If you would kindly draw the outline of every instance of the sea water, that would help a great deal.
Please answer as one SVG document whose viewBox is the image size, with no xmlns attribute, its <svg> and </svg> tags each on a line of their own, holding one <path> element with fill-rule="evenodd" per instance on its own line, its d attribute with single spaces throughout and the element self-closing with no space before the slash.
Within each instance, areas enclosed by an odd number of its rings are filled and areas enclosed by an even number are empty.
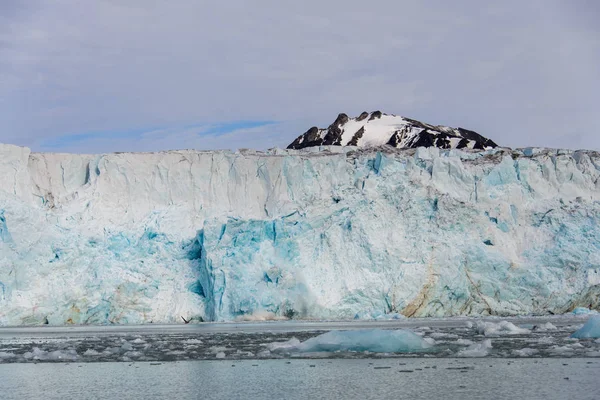
<svg viewBox="0 0 600 400">
<path fill-rule="evenodd" d="M 600 399 L 600 340 L 595 338 L 576 339 L 569 336 L 583 326 L 589 317 L 571 315 L 551 317 L 413 319 L 386 321 L 330 322 L 278 322 L 178 325 L 39 327 L 0 328 L 0 399 L 102 398 L 379 398 L 561 398 Z"/>
</svg>

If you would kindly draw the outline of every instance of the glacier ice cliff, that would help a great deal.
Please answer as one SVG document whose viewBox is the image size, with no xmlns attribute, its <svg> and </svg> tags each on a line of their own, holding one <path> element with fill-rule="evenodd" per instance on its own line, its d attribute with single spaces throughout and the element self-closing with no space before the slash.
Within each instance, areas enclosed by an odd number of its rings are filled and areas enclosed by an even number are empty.
<svg viewBox="0 0 600 400">
<path fill-rule="evenodd" d="M 497 148 L 484 151 L 428 148 L 415 149 L 332 147 L 290 150 L 224 152 L 174 151 L 156 153 L 88 155 L 32 153 L 26 148 L 0 144 L 0 325 L 181 322 L 180 317 L 217 321 L 268 315 L 289 318 L 347 318 L 402 314 L 408 316 L 500 315 L 562 313 L 580 307 L 600 307 L 600 154 L 590 151 Z"/>
</svg>

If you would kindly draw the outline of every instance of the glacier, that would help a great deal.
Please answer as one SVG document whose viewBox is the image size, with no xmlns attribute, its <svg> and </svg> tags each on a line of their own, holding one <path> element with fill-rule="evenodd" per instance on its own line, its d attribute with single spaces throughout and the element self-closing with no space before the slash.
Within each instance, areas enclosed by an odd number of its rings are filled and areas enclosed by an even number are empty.
<svg viewBox="0 0 600 400">
<path fill-rule="evenodd" d="M 228 321 L 257 318 L 332 319 L 375 318 L 401 314 L 407 317 L 565 313 L 580 307 L 599 309 L 600 298 L 600 156 L 597 152 L 531 148 L 514 150 L 500 147 L 483 151 L 432 148 L 398 149 L 387 146 L 372 148 L 325 146 L 301 150 L 181 151 L 92 155 L 35 153 L 24 147 L 0 144 L 0 325 L 181 323 L 181 317 L 194 321 Z"/>
</svg>

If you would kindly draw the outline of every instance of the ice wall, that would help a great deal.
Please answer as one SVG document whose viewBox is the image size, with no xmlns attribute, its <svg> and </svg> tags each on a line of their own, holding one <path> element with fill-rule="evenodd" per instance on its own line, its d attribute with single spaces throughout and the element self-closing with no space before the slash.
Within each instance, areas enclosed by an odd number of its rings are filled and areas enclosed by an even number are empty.
<svg viewBox="0 0 600 400">
<path fill-rule="evenodd" d="M 181 317 L 209 320 L 275 317 L 310 318 L 349 318 L 401 313 L 407 316 L 438 316 L 484 314 L 562 313 L 578 306 L 598 307 L 600 303 L 600 155 L 594 152 L 539 149 L 497 149 L 481 152 L 419 148 L 415 150 L 328 148 L 301 151 L 231 152 L 174 151 L 161 153 L 85 155 L 31 153 L 25 148 L 0 144 L 0 325 L 38 324 L 179 322 Z"/>
</svg>

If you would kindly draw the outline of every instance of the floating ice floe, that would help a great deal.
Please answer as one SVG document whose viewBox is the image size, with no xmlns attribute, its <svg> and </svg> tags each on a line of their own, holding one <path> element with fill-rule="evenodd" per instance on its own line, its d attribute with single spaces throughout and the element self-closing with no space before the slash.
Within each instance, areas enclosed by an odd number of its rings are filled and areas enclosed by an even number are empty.
<svg viewBox="0 0 600 400">
<path fill-rule="evenodd" d="M 577 348 L 571 345 L 565 345 L 563 346 L 554 346 L 550 349 L 549 350 L 552 355 L 556 356 L 569 357 L 574 355 L 577 350 Z"/>
<path fill-rule="evenodd" d="M 527 334 L 531 332 L 527 329 L 518 327 L 512 323 L 507 321 L 502 321 L 498 323 L 478 321 L 476 326 L 478 333 L 482 334 L 486 336 L 496 336 L 506 334 Z"/>
<path fill-rule="evenodd" d="M 294 338 L 286 342 L 277 342 L 268 344 L 267 347 L 270 351 L 311 353 L 312 352 L 328 352 L 347 351 L 385 353 L 402 353 L 426 351 L 433 346 L 432 340 L 426 340 L 412 332 L 407 330 L 388 330 L 374 329 L 372 330 L 331 331 L 309 339 L 303 342 L 299 342 L 299 340 Z"/>
<path fill-rule="evenodd" d="M 269 351 L 275 351 L 273 352 L 281 351 L 285 351 L 298 348 L 300 346 L 301 342 L 296 338 L 291 338 L 290 340 L 282 342 L 275 342 L 269 343 L 265 345 Z"/>
<path fill-rule="evenodd" d="M 0 351 L 0 360 L 5 359 L 14 358 L 17 356 L 13 353 Z"/>
<path fill-rule="evenodd" d="M 184 339 L 183 343 L 188 344 L 200 344 L 204 343 L 199 339 L 193 338 L 185 340 Z"/>
<path fill-rule="evenodd" d="M 23 358 L 27 359 L 47 361 L 73 361 L 78 359 L 78 355 L 75 349 L 71 349 L 50 351 L 45 351 L 37 347 L 34 347 L 31 352 L 24 353 Z"/>
<path fill-rule="evenodd" d="M 518 349 L 513 351 L 513 353 L 515 356 L 522 357 L 529 357 L 539 353 L 539 350 L 531 348 L 525 348 L 521 349 Z"/>
<path fill-rule="evenodd" d="M 459 344 L 460 345 L 472 345 L 474 342 L 472 340 L 459 338 L 455 343 Z"/>
<path fill-rule="evenodd" d="M 460 337 L 456 334 L 441 332 L 434 332 L 429 335 L 429 336 L 434 339 L 457 339 Z"/>
<path fill-rule="evenodd" d="M 582 328 L 572 334 L 571 337 L 580 339 L 585 338 L 600 338 L 600 316 L 592 316 L 586 323 Z"/>
<path fill-rule="evenodd" d="M 557 327 L 551 323 L 549 322 L 547 322 L 547 323 L 539 325 L 534 325 L 532 330 L 537 331 L 544 331 L 557 330 Z"/>
<path fill-rule="evenodd" d="M 459 357 L 483 357 L 487 356 L 492 348 L 492 344 L 490 339 L 486 339 L 479 343 L 475 343 L 471 345 L 467 348 L 458 352 L 457 355 Z"/>
</svg>

